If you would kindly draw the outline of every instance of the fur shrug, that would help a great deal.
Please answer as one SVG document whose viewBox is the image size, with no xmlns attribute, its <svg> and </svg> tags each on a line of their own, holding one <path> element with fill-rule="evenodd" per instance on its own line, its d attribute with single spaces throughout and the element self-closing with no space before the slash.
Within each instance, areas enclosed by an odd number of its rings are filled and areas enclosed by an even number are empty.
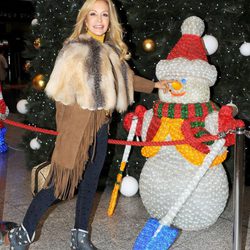
<svg viewBox="0 0 250 250">
<path fill-rule="evenodd" d="M 49 97 L 66 105 L 77 104 L 83 109 L 96 110 L 102 110 L 100 109 L 111 110 L 115 109 L 119 112 L 122 112 L 126 110 L 129 104 L 133 103 L 133 72 L 125 61 L 121 61 L 115 47 L 107 43 L 100 43 L 92 38 L 87 34 L 78 36 L 80 37 L 76 40 L 72 41 L 65 43 L 65 44 L 59 53 L 49 80 L 46 87 L 45 91 Z"/>
</svg>

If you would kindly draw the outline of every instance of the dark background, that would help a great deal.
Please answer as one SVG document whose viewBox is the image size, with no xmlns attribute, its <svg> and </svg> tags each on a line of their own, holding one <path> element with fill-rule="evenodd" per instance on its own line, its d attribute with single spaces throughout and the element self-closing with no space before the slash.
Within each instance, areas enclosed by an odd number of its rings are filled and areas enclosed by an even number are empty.
<svg viewBox="0 0 250 250">
<path fill-rule="evenodd" d="M 16 112 L 16 104 L 21 94 L 23 88 L 27 83 L 29 79 L 29 75 L 25 71 L 23 67 L 26 59 L 22 58 L 22 51 L 24 50 L 24 46 L 25 36 L 29 30 L 31 21 L 32 21 L 34 14 L 34 7 L 32 1 L 5 0 L 1 0 L 0 9 L 0 46 L 3 47 L 5 56 L 8 61 L 9 67 L 8 72 L 8 76 L 5 83 L 3 85 L 3 94 L 7 104 L 9 107 L 11 112 Z"/>
</svg>

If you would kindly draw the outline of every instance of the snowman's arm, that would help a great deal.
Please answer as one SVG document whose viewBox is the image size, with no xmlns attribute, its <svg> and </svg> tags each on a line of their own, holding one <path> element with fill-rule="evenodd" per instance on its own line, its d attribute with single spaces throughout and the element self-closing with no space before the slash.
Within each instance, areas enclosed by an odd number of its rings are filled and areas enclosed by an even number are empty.
<svg viewBox="0 0 250 250">
<path fill-rule="evenodd" d="M 209 133 L 213 135 L 217 135 L 219 131 L 219 112 L 217 111 L 215 111 L 206 116 L 205 121 L 205 128 Z"/>
<path fill-rule="evenodd" d="M 3 99 L 0 99 L 0 120 L 5 120 L 9 113 L 9 110 L 5 103 Z"/>
<path fill-rule="evenodd" d="M 134 112 L 130 112 L 125 115 L 124 118 L 123 122 L 123 126 L 126 131 L 129 131 L 132 124 L 132 120 L 134 119 L 138 119 L 135 133 L 137 137 L 138 136 L 141 136 L 142 126 L 142 124 L 145 112 L 147 112 L 147 110 L 144 106 L 140 105 L 138 105 L 135 109 L 135 111 Z"/>
<path fill-rule="evenodd" d="M 142 128 L 141 135 L 142 141 L 146 141 L 147 133 L 149 126 L 153 116 L 153 109 L 149 109 L 151 110 L 146 111 L 143 118 Z"/>
<path fill-rule="evenodd" d="M 215 135 L 222 132 L 227 134 L 225 138 L 226 140 L 225 146 L 229 146 L 234 144 L 235 142 L 235 133 L 229 133 L 229 132 L 234 130 L 238 127 L 244 127 L 244 123 L 242 120 L 234 119 L 233 114 L 233 109 L 234 108 L 229 105 L 223 105 L 219 111 L 220 112 L 216 111 L 208 115 L 205 120 L 205 129 L 212 134 Z"/>
</svg>

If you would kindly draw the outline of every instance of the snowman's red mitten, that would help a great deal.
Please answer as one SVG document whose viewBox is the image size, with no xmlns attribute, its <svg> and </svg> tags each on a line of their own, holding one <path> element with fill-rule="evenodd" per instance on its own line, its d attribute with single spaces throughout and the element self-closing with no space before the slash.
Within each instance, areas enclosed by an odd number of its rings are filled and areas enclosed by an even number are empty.
<svg viewBox="0 0 250 250">
<path fill-rule="evenodd" d="M 141 136 L 141 132 L 143 120 L 144 115 L 147 110 L 144 106 L 140 105 L 138 105 L 135 109 L 135 111 L 134 112 L 130 112 L 125 115 L 123 123 L 123 126 L 126 131 L 130 131 L 129 130 L 131 126 L 133 117 L 136 116 L 138 119 L 136 130 L 136 136 Z"/>
<path fill-rule="evenodd" d="M 234 130 L 238 127 L 244 127 L 244 123 L 243 121 L 238 119 L 234 119 L 233 114 L 233 107 L 226 105 L 224 107 L 223 105 L 219 111 L 219 132 L 227 132 L 231 130 Z M 235 133 L 230 133 L 226 135 L 225 139 L 226 141 L 225 146 L 235 145 Z"/>
<path fill-rule="evenodd" d="M 0 99 L 0 120 L 2 120 L 6 119 L 6 118 L 8 114 L 8 108 L 5 103 L 3 99 Z"/>
</svg>

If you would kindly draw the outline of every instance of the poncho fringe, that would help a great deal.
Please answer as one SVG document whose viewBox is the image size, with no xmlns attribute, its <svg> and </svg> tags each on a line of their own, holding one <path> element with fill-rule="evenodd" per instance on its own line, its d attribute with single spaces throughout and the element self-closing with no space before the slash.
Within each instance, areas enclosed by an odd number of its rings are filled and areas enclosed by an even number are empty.
<svg viewBox="0 0 250 250">
<path fill-rule="evenodd" d="M 60 115 L 57 116 L 59 133 L 56 140 L 56 144 L 51 161 L 51 168 L 44 187 L 47 188 L 54 185 L 54 195 L 59 199 L 63 200 L 72 198 L 78 185 L 82 178 L 86 164 L 89 159 L 89 149 L 91 145 L 95 144 L 96 134 L 101 127 L 107 120 L 106 114 L 104 110 L 96 111 L 82 110 L 77 104 L 68 106 L 58 103 L 57 104 L 58 111 Z M 65 136 L 66 131 L 69 131 L 70 136 Z M 69 120 L 71 118 L 77 116 L 77 119 Z M 79 126 L 82 126 L 82 130 L 78 130 Z"/>
</svg>

